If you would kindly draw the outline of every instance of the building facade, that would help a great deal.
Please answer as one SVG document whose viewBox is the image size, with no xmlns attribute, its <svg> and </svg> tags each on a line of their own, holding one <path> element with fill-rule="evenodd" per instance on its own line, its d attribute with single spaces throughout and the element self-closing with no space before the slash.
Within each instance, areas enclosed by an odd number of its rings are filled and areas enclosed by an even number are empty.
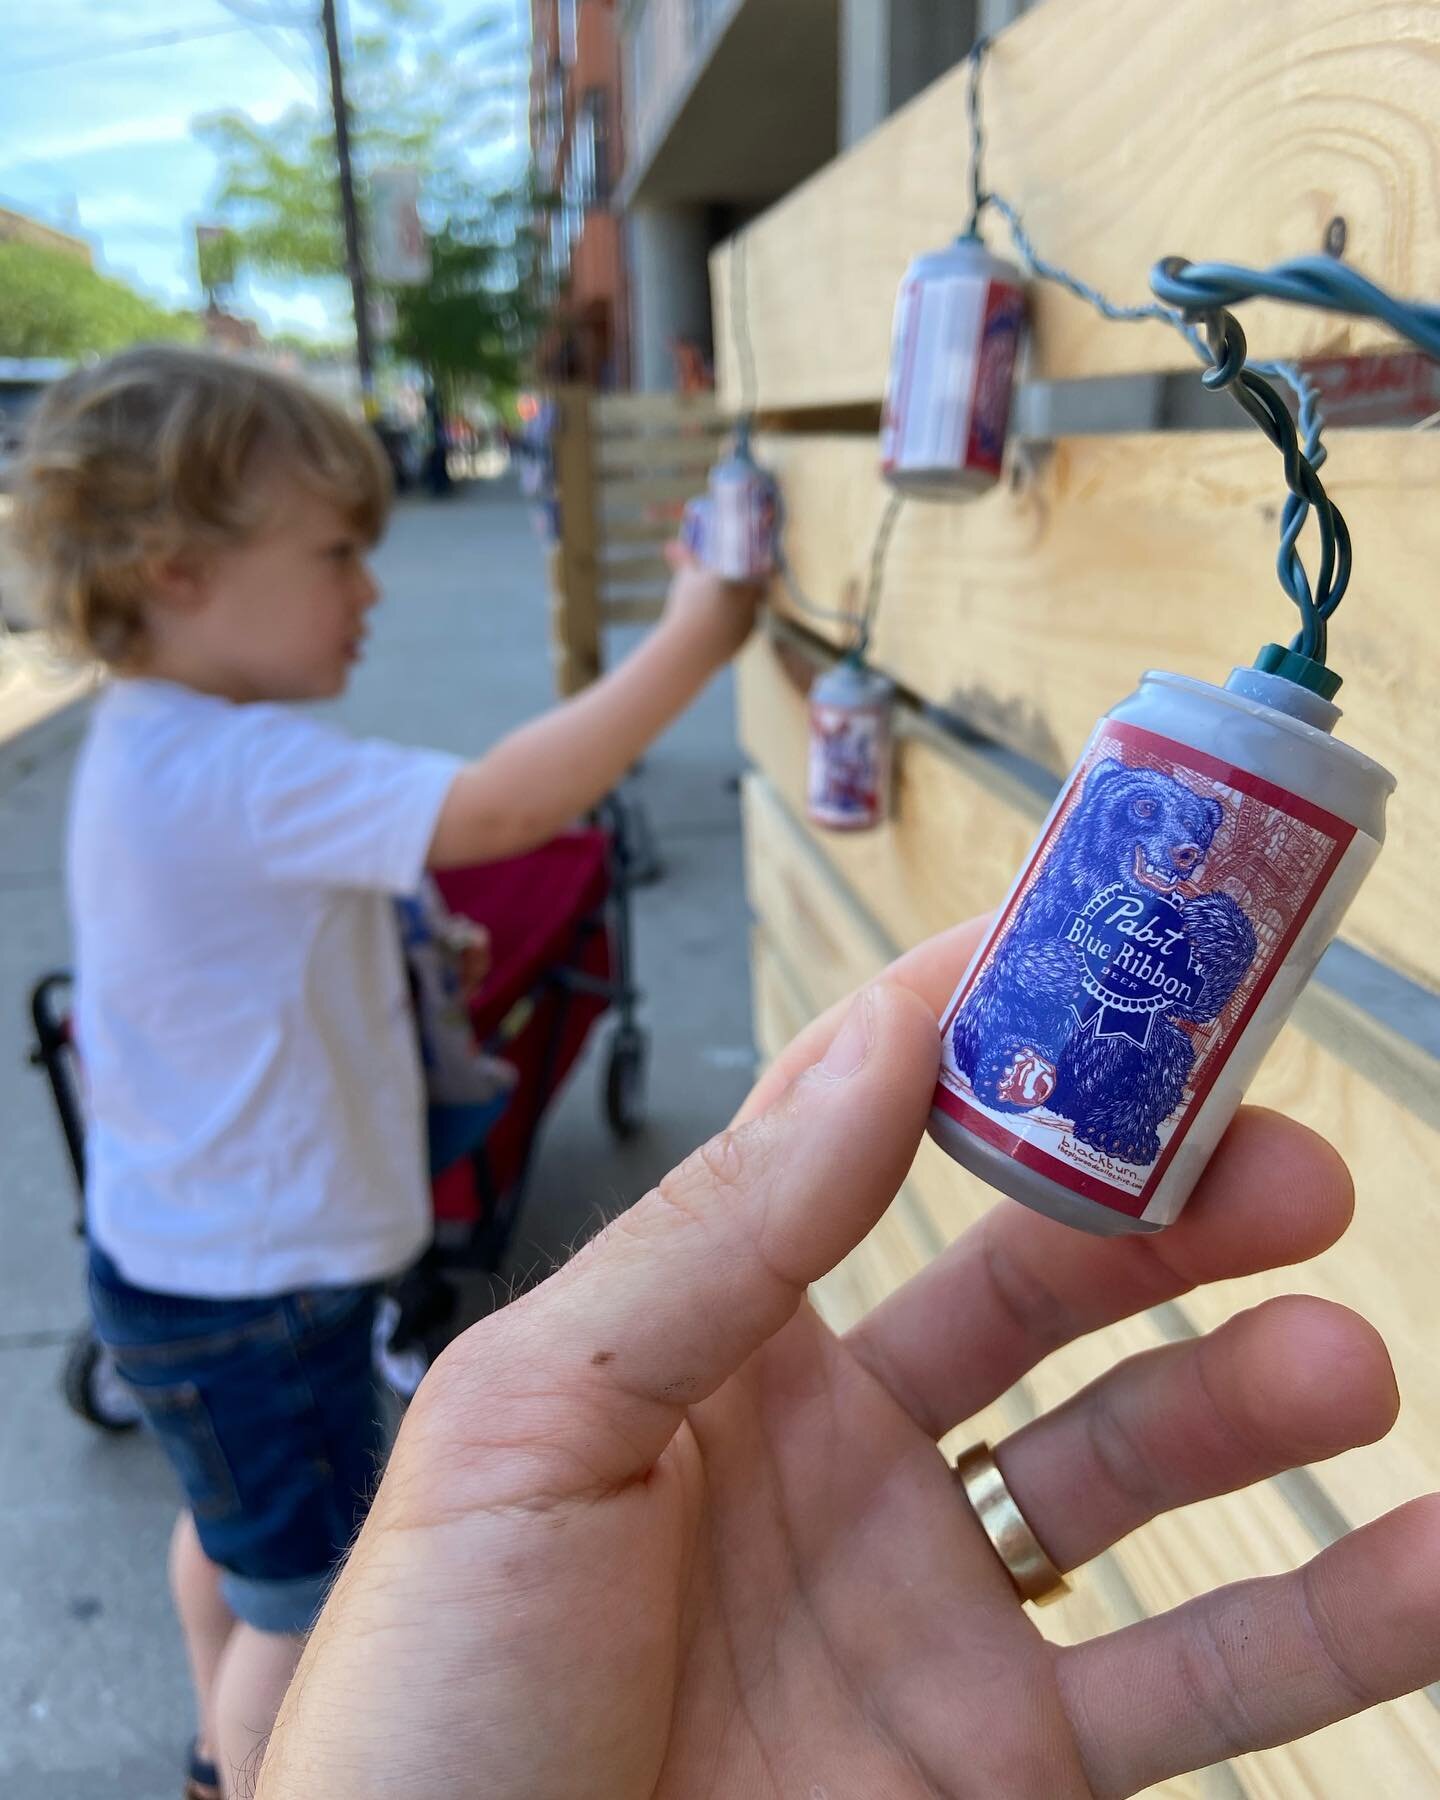
<svg viewBox="0 0 1440 1800">
<path fill-rule="evenodd" d="M 707 257 L 713 247 L 857 141 L 965 56 L 979 31 L 993 31 L 1010 22 L 1031 0 L 621 0 L 621 61 L 628 163 L 620 191 L 627 221 L 634 385 L 658 390 L 686 384 L 686 369 L 713 354 Z"/>
<path fill-rule="evenodd" d="M 704 386 L 714 377 L 708 258 L 713 248 L 875 127 L 968 53 L 978 31 L 997 31 L 1036 0 L 532 0 L 531 137 L 538 188 L 546 196 L 544 273 L 553 320 L 540 345 L 540 374 L 547 379 L 656 390 Z"/>
<path fill-rule="evenodd" d="M 552 320 L 538 347 L 540 374 L 551 380 L 579 381 L 603 389 L 630 385 L 629 308 L 622 224 L 614 202 L 623 154 L 618 18 L 615 0 L 532 0 L 531 140 L 537 186 L 545 198 L 543 280 Z"/>
</svg>

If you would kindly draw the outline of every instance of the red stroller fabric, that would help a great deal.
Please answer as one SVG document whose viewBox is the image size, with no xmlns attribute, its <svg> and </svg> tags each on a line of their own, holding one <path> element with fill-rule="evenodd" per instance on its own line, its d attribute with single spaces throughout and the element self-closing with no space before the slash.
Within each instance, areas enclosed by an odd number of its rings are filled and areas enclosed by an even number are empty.
<svg viewBox="0 0 1440 1800">
<path fill-rule="evenodd" d="M 601 984 L 610 982 L 613 954 L 605 911 L 611 887 L 609 836 L 599 828 L 572 831 L 525 855 L 437 875 L 436 880 L 448 908 L 485 926 L 491 937 L 492 967 L 471 1009 L 478 1038 L 515 1066 L 519 1082 L 506 1110 L 487 1136 L 483 1148 L 484 1179 L 468 1155 L 434 1177 L 433 1190 L 436 1220 L 474 1224 L 484 1217 L 489 1202 L 506 1196 L 523 1174 L 533 1138 L 545 1111 L 578 1056 L 595 1021 L 611 1004 L 608 993 L 568 992 L 563 977 L 570 970 Z"/>
</svg>

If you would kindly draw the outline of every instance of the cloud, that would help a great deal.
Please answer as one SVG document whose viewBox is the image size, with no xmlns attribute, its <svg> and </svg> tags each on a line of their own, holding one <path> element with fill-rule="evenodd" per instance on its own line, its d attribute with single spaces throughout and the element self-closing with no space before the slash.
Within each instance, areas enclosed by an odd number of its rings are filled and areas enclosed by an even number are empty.
<svg viewBox="0 0 1440 1800">
<path fill-rule="evenodd" d="M 106 194 L 88 195 L 78 203 L 84 228 L 89 231 L 100 231 L 120 227 L 134 227 L 165 226 L 174 231 L 181 229 L 174 198 L 166 195 L 142 196 L 136 193 L 116 190 Z"/>
<path fill-rule="evenodd" d="M 143 147 L 190 141 L 195 112 L 187 109 L 184 113 L 152 114 L 119 119 L 85 129 L 56 132 L 53 136 L 28 139 L 22 154 L 8 159 L 0 149 L 0 168 L 20 165 L 29 160 L 50 162 Z M 270 123 L 295 103 L 289 98 L 247 106 L 247 113 L 261 123 Z"/>
</svg>

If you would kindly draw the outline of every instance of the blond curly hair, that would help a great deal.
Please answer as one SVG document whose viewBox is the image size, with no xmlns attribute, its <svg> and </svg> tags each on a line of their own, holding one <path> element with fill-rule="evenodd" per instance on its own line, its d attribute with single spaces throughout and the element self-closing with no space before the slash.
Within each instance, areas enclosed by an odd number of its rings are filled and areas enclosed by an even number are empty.
<svg viewBox="0 0 1440 1800">
<path fill-rule="evenodd" d="M 37 614 L 69 648 L 122 668 L 144 660 L 145 606 L 153 566 L 170 555 L 242 545 L 264 527 L 275 487 L 260 477 L 275 470 L 335 505 L 365 542 L 374 543 L 384 530 L 393 491 L 388 461 L 374 433 L 312 388 L 259 364 L 182 347 L 156 346 L 127 351 L 65 377 L 49 390 L 30 424 L 20 458 L 13 524 L 16 546 L 33 579 Z"/>
</svg>

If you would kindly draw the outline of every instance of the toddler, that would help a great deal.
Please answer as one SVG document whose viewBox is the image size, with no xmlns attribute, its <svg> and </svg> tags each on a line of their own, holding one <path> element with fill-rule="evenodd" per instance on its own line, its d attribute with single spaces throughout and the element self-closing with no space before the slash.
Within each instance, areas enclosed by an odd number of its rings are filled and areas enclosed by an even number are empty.
<svg viewBox="0 0 1440 1800">
<path fill-rule="evenodd" d="M 361 655 L 378 589 L 365 559 L 385 526 L 391 487 L 382 449 L 368 429 L 301 384 L 252 364 L 179 348 L 142 348 L 71 375 L 51 389 L 29 433 L 16 500 L 16 531 L 52 627 L 110 667 L 74 777 L 67 863 L 76 955 L 76 1025 L 87 1077 L 90 1295 L 96 1330 L 141 1404 L 185 1492 L 168 1568 L 199 1703 L 189 1794 L 224 1792 L 265 1739 L 331 1575 L 360 1521 L 384 1452 L 371 1371 L 371 1324 L 379 1286 L 417 1260 L 430 1235 L 421 1077 L 392 900 L 417 890 L 426 870 L 514 855 L 540 843 L 596 803 L 743 642 L 757 597 L 681 565 L 662 622 L 626 662 L 579 697 L 517 730 L 477 760 L 348 737 L 291 706 L 340 694 Z"/>
</svg>

